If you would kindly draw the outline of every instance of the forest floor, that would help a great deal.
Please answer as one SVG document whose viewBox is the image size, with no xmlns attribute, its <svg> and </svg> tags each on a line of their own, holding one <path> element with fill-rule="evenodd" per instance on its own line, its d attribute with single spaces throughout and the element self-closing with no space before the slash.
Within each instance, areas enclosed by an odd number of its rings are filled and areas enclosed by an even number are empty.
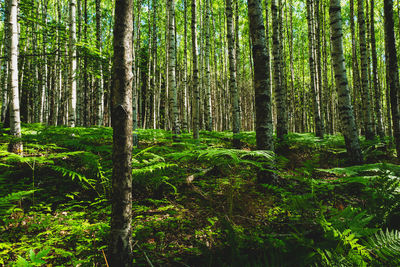
<svg viewBox="0 0 400 267">
<path fill-rule="evenodd" d="M 178 142 L 172 140 L 171 133 L 161 130 L 138 130 L 139 146 L 133 150 L 133 249 L 135 266 L 368 266 L 400 266 L 400 167 L 393 156 L 394 150 L 386 148 L 388 140 L 361 141 L 366 164 L 357 166 L 348 166 L 343 138 L 339 135 L 327 136 L 321 141 L 312 134 L 289 134 L 284 144 L 288 151 L 283 155 L 276 156 L 268 152 L 255 150 L 255 132 L 245 132 L 241 134 L 243 149 L 237 150 L 231 147 L 232 134 L 228 132 L 201 132 L 200 141 L 191 140 L 191 134 L 183 134 Z M 111 174 L 112 128 L 85 128 L 47 127 L 39 124 L 25 124 L 23 130 L 24 156 L 7 153 L 7 145 L 11 138 L 3 128 L 0 133 L 0 266 L 106 266 L 105 259 L 109 231 Z M 276 178 L 273 184 L 257 184 L 257 174 L 273 169 Z"/>
</svg>

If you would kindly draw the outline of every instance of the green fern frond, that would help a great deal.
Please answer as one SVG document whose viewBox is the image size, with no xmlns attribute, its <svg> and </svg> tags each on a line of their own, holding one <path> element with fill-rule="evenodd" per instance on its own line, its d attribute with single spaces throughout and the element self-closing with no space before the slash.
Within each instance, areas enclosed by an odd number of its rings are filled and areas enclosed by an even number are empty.
<svg viewBox="0 0 400 267">
<path fill-rule="evenodd" d="M 156 171 L 165 170 L 165 169 L 177 167 L 177 165 L 175 164 L 169 164 L 162 162 L 155 164 L 140 168 L 141 169 L 132 169 L 132 174 L 134 177 L 142 175 L 150 174 L 156 172 Z"/>
<path fill-rule="evenodd" d="M 95 186 L 95 180 L 86 178 L 84 175 L 74 171 L 60 166 L 54 165 L 49 165 L 50 168 L 60 173 L 64 176 L 68 176 L 73 180 L 75 180 L 75 178 L 78 178 L 79 182 L 81 182 L 85 183 L 91 187 L 91 188 L 97 192 Z"/>
<path fill-rule="evenodd" d="M 3 197 L 0 197 L 0 215 L 3 215 L 9 213 L 16 206 L 14 203 L 19 201 L 24 198 L 34 193 L 37 190 L 31 190 L 27 191 L 21 191 L 9 194 Z"/>
<path fill-rule="evenodd" d="M 349 228 L 355 236 L 359 238 L 360 237 L 370 236 L 372 234 L 376 233 L 377 229 L 369 228 L 368 225 L 375 216 L 368 215 L 366 211 L 349 206 L 342 210 L 333 210 L 332 215 L 329 220 L 334 228 L 340 231 L 344 231 Z"/>
<path fill-rule="evenodd" d="M 381 230 L 374 235 L 368 239 L 367 244 L 371 250 L 373 254 L 377 257 L 377 259 L 391 266 L 399 266 L 400 262 L 400 231 L 396 230 L 389 231 L 387 228 L 386 231 Z"/>
</svg>

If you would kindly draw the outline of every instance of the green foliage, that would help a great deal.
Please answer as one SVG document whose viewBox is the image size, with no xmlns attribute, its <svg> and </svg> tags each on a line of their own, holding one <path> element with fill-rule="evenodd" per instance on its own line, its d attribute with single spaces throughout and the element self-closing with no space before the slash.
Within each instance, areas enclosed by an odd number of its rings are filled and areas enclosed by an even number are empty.
<svg viewBox="0 0 400 267">
<path fill-rule="evenodd" d="M 383 265 L 398 266 L 400 263 L 400 231 L 396 230 L 389 231 L 387 228 L 386 231 L 381 230 L 374 235 L 370 237 L 366 243 L 372 251 L 374 256 L 376 257 L 376 261 Z"/>
<path fill-rule="evenodd" d="M 243 133 L 241 137 L 245 150 L 231 149 L 232 132 L 201 132 L 201 140 L 193 141 L 190 134 L 183 134 L 178 143 L 171 140 L 171 133 L 163 130 L 138 130 L 140 144 L 133 150 L 132 179 L 134 196 L 132 225 L 134 242 L 133 254 L 137 266 L 157 265 L 252 266 L 398 266 L 399 251 L 398 219 L 400 214 L 399 187 L 400 167 L 394 164 L 373 162 L 357 166 L 345 166 L 344 144 L 342 136 L 326 136 L 321 140 L 310 134 L 290 134 L 287 139 L 291 152 L 277 158 L 272 152 L 252 150 L 255 146 L 254 133 Z M 0 212 L 4 231 L 0 233 L 0 264 L 11 265 L 20 261 L 21 266 L 32 266 L 46 264 L 75 266 L 104 265 L 103 251 L 107 253 L 107 245 L 111 207 L 108 199 L 112 172 L 111 149 L 111 129 L 101 127 L 81 128 L 47 127 L 36 124 L 23 126 L 24 142 L 28 154 L 23 157 L 6 152 L 7 134 L 0 138 L 0 192 L 17 192 L 0 198 Z M 277 178 L 277 184 L 255 184 L 258 172 L 272 169 Z M 376 144 L 364 143 L 371 152 Z M 39 254 L 47 248 L 52 248 L 46 256 Z M 33 200 L 33 189 L 39 191 Z M 326 161 L 327 156 L 336 159 Z"/>
<path fill-rule="evenodd" d="M 89 186 L 93 189 L 96 190 L 94 185 L 96 181 L 93 179 L 88 179 L 83 175 L 79 173 L 72 170 L 67 169 L 60 166 L 57 166 L 53 165 L 55 166 L 50 166 L 50 168 L 56 171 L 61 173 L 64 176 L 68 176 L 73 180 L 76 178 L 78 178 L 79 182 L 81 182 Z"/>
<path fill-rule="evenodd" d="M 31 249 L 29 252 L 29 261 L 25 259 L 20 256 L 18 256 L 18 260 L 16 262 L 14 266 L 19 267 L 26 267 L 41 266 L 47 262 L 42 259 L 43 258 L 50 252 L 50 249 L 45 249 L 41 251 L 39 251 L 36 255 L 34 251 L 34 250 Z"/>
<path fill-rule="evenodd" d="M 21 191 L 9 194 L 3 197 L 0 197 L 0 216 L 3 216 L 11 214 L 15 209 L 18 205 L 15 203 L 21 202 L 22 199 L 27 197 L 34 193 L 37 190 L 31 190 L 27 191 Z"/>
</svg>

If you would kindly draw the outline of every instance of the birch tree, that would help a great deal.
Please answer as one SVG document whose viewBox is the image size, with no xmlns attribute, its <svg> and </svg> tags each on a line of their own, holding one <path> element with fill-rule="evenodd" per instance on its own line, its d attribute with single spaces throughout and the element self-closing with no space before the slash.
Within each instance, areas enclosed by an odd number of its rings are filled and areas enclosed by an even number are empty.
<svg viewBox="0 0 400 267">
<path fill-rule="evenodd" d="M 399 81 L 399 75 L 397 59 L 397 53 L 394 30 L 393 11 L 393 0 L 384 0 L 384 22 L 385 34 L 386 54 L 387 62 L 386 60 L 387 68 L 386 66 L 387 71 L 388 85 L 390 92 L 390 102 L 392 119 L 393 129 L 393 135 L 395 142 L 396 147 L 397 157 L 400 157 L 400 120 L 398 102 L 398 92 L 400 84 Z"/>
<path fill-rule="evenodd" d="M 10 92 L 9 90 L 11 104 L 10 105 L 10 132 L 13 138 L 10 143 L 7 151 L 19 154 L 23 154 L 23 146 L 21 140 L 21 129 L 20 112 L 19 95 L 18 72 L 18 45 L 19 41 L 18 24 L 17 15 L 18 17 L 18 0 L 10 0 L 9 28 L 10 38 L 10 54 L 9 58 L 10 86 Z"/>
<path fill-rule="evenodd" d="M 240 114 L 239 99 L 237 83 L 236 76 L 236 64 L 235 49 L 234 40 L 233 19 L 233 15 L 232 0 L 226 0 L 226 7 L 227 29 L 228 50 L 229 66 L 229 86 L 231 91 L 232 103 L 232 112 L 233 134 L 233 146 L 239 149 L 240 145 L 240 141 L 239 137 L 240 129 Z"/>
<path fill-rule="evenodd" d="M 248 0 L 248 13 L 250 24 L 250 32 L 253 46 L 252 47 L 254 59 L 254 80 L 256 119 L 256 135 L 257 149 L 262 150 L 274 150 L 273 138 L 272 134 L 273 130 L 271 106 L 270 72 L 268 44 L 263 20 L 261 4 L 260 0 Z M 268 13 L 266 13 L 267 21 L 268 24 Z"/>
<path fill-rule="evenodd" d="M 113 153 L 112 158 L 113 162 L 112 185 L 112 207 L 109 252 L 109 260 L 110 266 L 116 266 L 125 267 L 133 265 L 132 250 L 132 231 L 131 227 L 132 215 L 132 172 L 131 168 L 132 156 L 132 84 L 133 80 L 132 65 L 132 47 L 133 13 L 133 0 L 116 0 L 115 13 L 114 36 L 114 50 L 112 92 L 112 115 L 113 137 Z"/>
<path fill-rule="evenodd" d="M 361 64 L 361 77 L 362 93 L 363 105 L 364 127 L 365 135 L 366 139 L 370 140 L 374 138 L 374 133 L 372 127 L 372 123 L 370 103 L 370 94 L 368 74 L 368 60 L 366 40 L 366 31 L 364 11 L 364 0 L 358 0 L 358 13 L 359 33 L 359 37 L 360 41 L 359 44 L 360 48 Z"/>
<path fill-rule="evenodd" d="M 178 135 L 180 134 L 179 116 L 178 109 L 177 91 L 176 80 L 176 53 L 175 30 L 175 0 L 168 0 L 167 5 L 168 10 L 169 8 L 169 25 L 168 29 L 169 33 L 168 32 L 169 40 L 168 52 L 169 64 L 169 81 L 170 97 L 169 102 L 170 104 L 172 128 L 173 134 Z"/>
<path fill-rule="evenodd" d="M 330 0 L 330 7 L 329 11 L 330 15 L 332 51 L 331 50 L 333 64 L 335 75 L 335 81 L 339 99 L 338 100 L 339 117 L 342 123 L 341 127 L 345 142 L 348 155 L 353 163 L 362 163 L 362 157 L 359 140 L 354 118 L 353 109 L 350 99 L 350 95 L 345 65 L 343 49 L 343 40 L 342 21 L 340 0 Z"/>
<path fill-rule="evenodd" d="M 70 22 L 69 57 L 70 70 L 69 77 L 69 85 L 68 120 L 68 126 L 75 127 L 76 123 L 76 116 L 77 94 L 77 89 L 76 72 L 77 68 L 76 49 L 76 0 L 70 0 Z"/>
<path fill-rule="evenodd" d="M 193 139 L 199 139 L 199 111 L 200 109 L 199 104 L 200 100 L 198 76 L 198 72 L 197 49 L 197 41 L 196 18 L 196 0 L 192 0 L 191 5 L 191 9 L 192 15 L 191 20 L 192 42 L 192 67 L 193 75 L 192 80 L 193 78 L 192 84 L 193 90 L 192 88 L 193 96 L 192 106 L 193 126 L 192 124 L 193 130 Z"/>
<path fill-rule="evenodd" d="M 286 102 L 286 86 L 283 86 L 283 80 L 282 67 L 281 58 L 282 60 L 281 52 L 281 48 L 280 42 L 282 42 L 279 37 L 280 22 L 280 18 L 278 14 L 278 9 L 277 0 L 272 0 L 271 3 L 272 27 L 273 29 L 272 37 L 273 57 L 273 65 L 274 87 L 276 106 L 276 112 L 277 116 L 276 120 L 277 128 L 276 130 L 278 139 L 283 140 L 285 135 L 288 133 L 287 125 Z"/>
</svg>

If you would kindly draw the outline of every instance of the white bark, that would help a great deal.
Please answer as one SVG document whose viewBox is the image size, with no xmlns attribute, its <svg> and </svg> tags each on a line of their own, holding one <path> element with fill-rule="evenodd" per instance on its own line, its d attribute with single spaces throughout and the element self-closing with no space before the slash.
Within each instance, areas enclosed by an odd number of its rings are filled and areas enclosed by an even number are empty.
<svg viewBox="0 0 400 267">
<path fill-rule="evenodd" d="M 69 50 L 70 64 L 69 87 L 69 91 L 68 114 L 68 126 L 75 127 L 76 123 L 76 115 L 77 93 L 76 72 L 77 68 L 76 49 L 76 24 L 75 20 L 76 16 L 76 0 L 70 0 L 70 31 Z"/>
</svg>

